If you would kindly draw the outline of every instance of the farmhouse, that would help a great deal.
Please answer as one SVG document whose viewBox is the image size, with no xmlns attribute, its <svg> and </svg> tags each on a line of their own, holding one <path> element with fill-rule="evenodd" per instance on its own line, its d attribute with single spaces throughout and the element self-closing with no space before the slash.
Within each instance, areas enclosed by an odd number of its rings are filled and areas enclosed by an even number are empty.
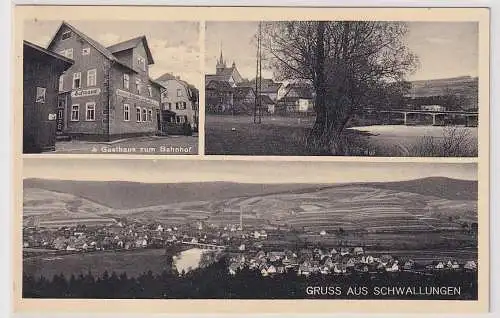
<svg viewBox="0 0 500 318">
<path fill-rule="evenodd" d="M 234 87 L 234 113 L 252 113 L 255 105 L 255 92 L 253 88 L 244 86 L 242 87 Z"/>
<path fill-rule="evenodd" d="M 57 88 L 59 76 L 74 63 L 72 60 L 53 52 L 48 51 L 30 42 L 24 41 L 23 44 L 23 152 L 28 153 L 55 150 L 57 107 L 58 92 Z"/>
<path fill-rule="evenodd" d="M 234 89 L 228 82 L 222 81 L 210 80 L 206 79 L 206 105 L 205 105 L 207 113 L 225 113 L 233 111 L 234 101 Z"/>
<path fill-rule="evenodd" d="M 106 47 L 84 34 L 68 23 L 63 22 L 48 45 L 48 50 L 60 54 L 74 61 L 73 65 L 59 78 L 59 94 L 57 118 L 58 123 L 56 133 L 62 138 L 72 138 L 102 140 L 108 141 L 117 138 L 149 135 L 154 135 L 161 126 L 160 119 L 160 92 L 162 86 L 149 78 L 149 67 L 154 61 L 145 36 L 135 38 Z"/>
<path fill-rule="evenodd" d="M 310 86 L 306 84 L 302 83 L 292 83 L 288 84 L 282 84 L 280 95 L 279 93 L 276 108 L 276 112 L 283 113 L 310 114 L 313 112 L 313 99 L 314 99 L 312 90 Z"/>
</svg>

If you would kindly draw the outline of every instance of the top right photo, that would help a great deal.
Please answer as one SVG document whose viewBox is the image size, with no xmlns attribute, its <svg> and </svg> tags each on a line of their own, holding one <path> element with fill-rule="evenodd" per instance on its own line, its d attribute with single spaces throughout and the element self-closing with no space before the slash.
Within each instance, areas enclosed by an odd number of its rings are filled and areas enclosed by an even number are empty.
<svg viewBox="0 0 500 318">
<path fill-rule="evenodd" d="M 205 155 L 303 156 L 437 157 L 478 157 L 478 138 L 479 26 L 476 22 L 319 21 L 265 21 L 207 22 L 205 35 Z"/>
</svg>

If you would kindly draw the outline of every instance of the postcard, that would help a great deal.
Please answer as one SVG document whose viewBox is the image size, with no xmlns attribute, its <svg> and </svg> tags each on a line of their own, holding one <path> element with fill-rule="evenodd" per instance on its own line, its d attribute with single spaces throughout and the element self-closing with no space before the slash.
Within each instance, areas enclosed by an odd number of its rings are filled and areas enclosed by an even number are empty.
<svg viewBox="0 0 500 318">
<path fill-rule="evenodd" d="M 375 8 L 108 6 L 39 6 L 19 5 L 14 7 L 14 110 L 14 121 L 13 212 L 13 287 L 15 312 L 22 313 L 254 313 L 467 313 L 488 311 L 489 301 L 489 14 L 488 8 Z"/>
</svg>

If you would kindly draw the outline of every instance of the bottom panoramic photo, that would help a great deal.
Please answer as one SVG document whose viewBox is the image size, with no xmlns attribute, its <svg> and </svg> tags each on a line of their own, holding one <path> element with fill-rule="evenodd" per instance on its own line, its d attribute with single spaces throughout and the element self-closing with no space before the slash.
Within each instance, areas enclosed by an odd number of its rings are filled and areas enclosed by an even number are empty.
<svg viewBox="0 0 500 318">
<path fill-rule="evenodd" d="M 478 300 L 478 188 L 476 164 L 336 162 L 302 162 L 186 160 L 129 160 L 24 159 L 23 180 L 22 249 L 22 298 L 219 299 L 377 299 Z"/>
</svg>

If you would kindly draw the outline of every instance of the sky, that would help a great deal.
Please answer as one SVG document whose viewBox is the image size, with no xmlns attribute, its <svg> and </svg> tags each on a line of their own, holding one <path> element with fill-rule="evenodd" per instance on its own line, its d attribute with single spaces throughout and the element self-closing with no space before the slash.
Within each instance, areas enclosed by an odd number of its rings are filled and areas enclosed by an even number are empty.
<svg viewBox="0 0 500 318">
<path fill-rule="evenodd" d="M 406 43 L 409 49 L 419 57 L 420 67 L 415 73 L 409 76 L 406 80 L 422 80 L 463 76 L 477 76 L 478 70 L 478 24 L 474 22 L 408 22 L 409 31 L 406 37 Z M 225 58 L 229 65 L 235 60 L 238 69 L 244 78 L 254 78 L 256 70 L 256 44 L 253 38 L 257 29 L 258 22 L 206 22 L 206 40 L 205 73 L 211 74 L 215 72 L 215 64 L 220 54 L 221 46 Z M 263 76 L 268 78 L 272 76 L 272 70 L 263 70 Z"/>
<path fill-rule="evenodd" d="M 198 182 L 220 181 L 250 183 L 309 183 L 313 184 L 326 183 L 370 182 L 410 180 L 427 177 L 445 177 L 468 180 L 477 180 L 477 163 L 421 163 L 409 162 L 405 163 L 385 162 L 337 162 L 283 161 L 213 160 L 168 160 L 94 159 L 90 160 L 86 159 L 46 158 L 23 158 L 23 178 L 32 178 L 59 179 L 65 180 L 128 181 L 151 183 Z"/>
<path fill-rule="evenodd" d="M 88 36 L 105 46 L 109 46 L 138 36 L 145 35 L 152 53 L 155 64 L 150 66 L 150 76 L 154 79 L 167 72 L 178 76 L 199 88 L 201 84 L 200 55 L 199 22 L 128 21 L 66 21 Z M 24 30 L 24 39 L 46 48 L 62 21 L 37 20 L 25 21 Z"/>
</svg>

